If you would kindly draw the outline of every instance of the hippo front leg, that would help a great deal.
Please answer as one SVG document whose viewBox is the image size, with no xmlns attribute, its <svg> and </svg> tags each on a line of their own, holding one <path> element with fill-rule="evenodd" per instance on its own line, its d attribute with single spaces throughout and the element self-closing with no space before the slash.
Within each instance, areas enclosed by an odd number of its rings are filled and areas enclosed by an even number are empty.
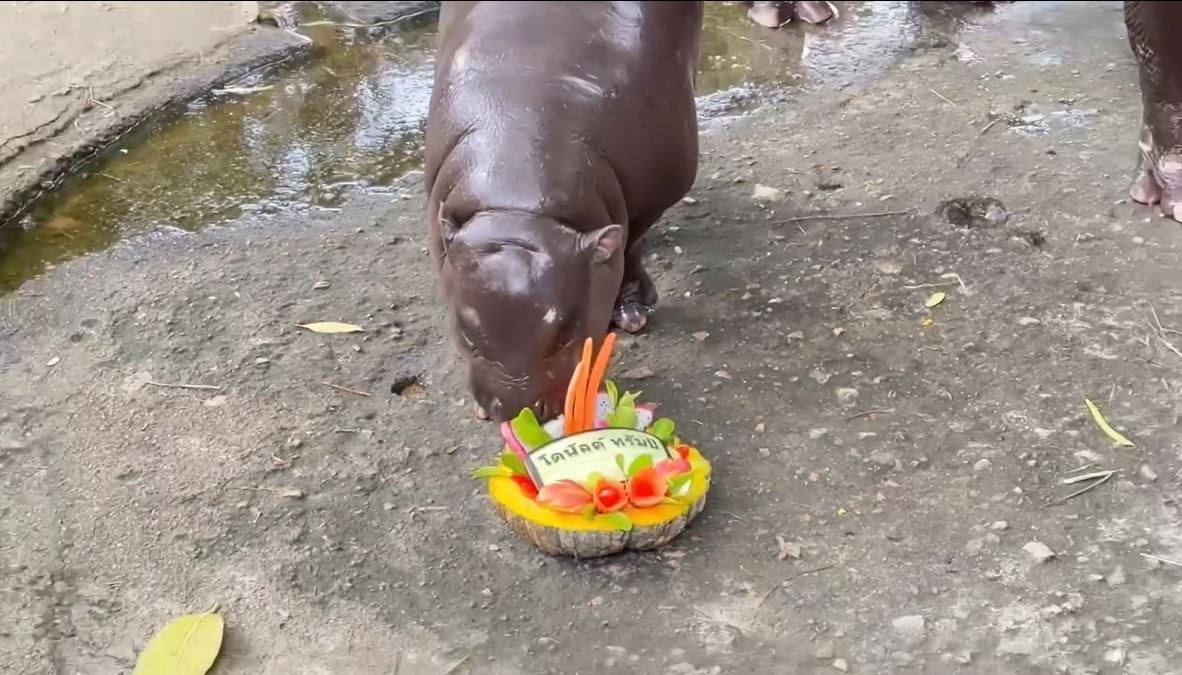
<svg viewBox="0 0 1182 675">
<path fill-rule="evenodd" d="M 1182 39 L 1182 4 L 1169 2 L 1144 2 L 1126 1 L 1125 6 L 1125 19 L 1130 45 L 1139 65 L 1143 110 L 1143 121 L 1139 142 L 1140 168 L 1129 190 L 1132 199 L 1143 204 L 1157 204 L 1164 215 L 1182 222 Z"/>
<path fill-rule="evenodd" d="M 624 276 L 613 314 L 613 322 L 624 331 L 631 333 L 637 333 L 643 330 L 647 325 L 649 317 L 658 300 L 658 293 L 654 283 L 644 267 L 644 253 L 643 238 L 638 238 L 630 244 L 626 252 Z"/>
</svg>

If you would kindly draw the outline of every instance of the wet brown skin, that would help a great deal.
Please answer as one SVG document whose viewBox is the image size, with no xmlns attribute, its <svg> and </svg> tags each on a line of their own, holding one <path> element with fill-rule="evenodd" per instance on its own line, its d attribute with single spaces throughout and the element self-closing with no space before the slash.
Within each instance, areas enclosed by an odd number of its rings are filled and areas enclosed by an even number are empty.
<svg viewBox="0 0 1182 675">
<path fill-rule="evenodd" d="M 691 188 L 696 174 L 698 147 L 693 85 L 702 15 L 699 2 L 456 2 L 443 4 L 435 83 L 426 129 L 427 219 L 430 251 L 458 344 L 468 363 L 470 388 L 479 406 L 497 421 L 511 418 L 528 405 L 545 418 L 557 415 L 584 338 L 602 339 L 612 321 L 629 331 L 641 330 L 658 295 L 642 265 L 642 239 L 649 228 Z"/>
<path fill-rule="evenodd" d="M 1125 2 L 1125 19 L 1130 45 L 1139 65 L 1143 110 L 1143 124 L 1140 139 L 1140 169 L 1130 188 L 1130 196 L 1136 201 L 1147 204 L 1159 204 L 1161 213 L 1182 222 L 1182 38 L 1182 4 L 1170 2 Z"/>
</svg>

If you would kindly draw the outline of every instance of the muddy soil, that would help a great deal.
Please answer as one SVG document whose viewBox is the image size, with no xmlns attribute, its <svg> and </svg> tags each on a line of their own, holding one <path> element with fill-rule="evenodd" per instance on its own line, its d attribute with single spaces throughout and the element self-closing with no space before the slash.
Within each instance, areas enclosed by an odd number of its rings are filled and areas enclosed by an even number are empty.
<svg viewBox="0 0 1182 675">
<path fill-rule="evenodd" d="M 0 535 L 3 569 L 0 671 L 128 673 L 148 636 L 169 616 L 222 603 L 229 629 L 217 673 L 1182 673 L 1182 568 L 1165 561 L 1182 561 L 1181 293 L 1182 235 L 1176 224 L 1126 200 L 1141 109 L 1118 3 L 1018 3 L 926 39 L 877 81 L 802 93 L 743 116 L 718 118 L 704 128 L 702 166 L 692 199 L 672 210 L 652 238 L 652 269 L 664 297 L 648 334 L 624 340 L 618 374 L 646 365 L 656 374 L 636 382 L 716 463 L 711 503 L 685 534 L 663 551 L 582 562 L 551 559 L 508 536 L 466 473 L 496 452 L 496 430 L 470 419 L 459 367 L 445 338 L 423 247 L 422 194 L 414 174 L 385 193 L 349 192 L 338 210 L 251 215 L 192 235 L 168 228 L 68 262 L 22 286 L 0 303 Z M 1085 396 L 1136 444 L 1114 448 L 1085 413 Z M 364 334 L 321 336 L 294 327 L 314 319 L 361 323 Z M 1080 495 L 1068 476 L 1115 469 L 1109 480 Z M 755 184 L 780 189 L 779 201 L 755 201 Z M 390 386 L 410 376 L 418 383 L 395 396 Z M 942 305 L 923 307 L 934 290 L 948 293 Z"/>
</svg>

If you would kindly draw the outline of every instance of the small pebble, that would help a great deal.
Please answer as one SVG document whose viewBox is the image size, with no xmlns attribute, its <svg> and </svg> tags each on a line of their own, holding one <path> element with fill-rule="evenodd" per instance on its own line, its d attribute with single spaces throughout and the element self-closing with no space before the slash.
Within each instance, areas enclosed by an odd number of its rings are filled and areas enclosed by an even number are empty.
<svg viewBox="0 0 1182 675">
<path fill-rule="evenodd" d="M 764 423 L 760 422 L 760 423 L 756 424 L 754 428 L 754 433 L 764 433 L 766 427 Z"/>
<path fill-rule="evenodd" d="M 501 550 L 499 545 L 495 544 L 491 544 L 488 546 L 488 550 L 493 552 L 497 552 Z"/>
<path fill-rule="evenodd" d="M 976 462 L 973 466 L 973 471 L 979 473 L 990 470 L 993 466 L 991 460 L 983 458 Z"/>
<path fill-rule="evenodd" d="M 1143 464 L 1140 468 L 1140 475 L 1146 480 L 1150 482 L 1156 481 L 1158 477 L 1157 473 L 1147 464 Z"/>
<path fill-rule="evenodd" d="M 1119 586 L 1125 583 L 1127 579 L 1123 566 L 1118 565 L 1112 572 L 1108 574 L 1105 580 L 1110 586 Z"/>
<path fill-rule="evenodd" d="M 923 615 L 906 615 L 895 618 L 892 622 L 892 626 L 896 633 L 907 640 L 912 641 L 917 641 L 923 638 L 926 632 L 926 623 Z"/>
<path fill-rule="evenodd" d="M 709 337 L 709 333 L 705 331 L 700 331 L 692 334 L 692 336 L 696 341 L 701 342 L 705 341 Z"/>
<path fill-rule="evenodd" d="M 313 290 L 323 290 L 329 288 L 330 284 L 328 281 L 318 281 L 312 286 Z"/>
<path fill-rule="evenodd" d="M 854 388 L 844 387 L 842 388 L 838 388 L 835 393 L 839 401 L 846 403 L 852 402 L 859 397 L 859 391 Z"/>
<path fill-rule="evenodd" d="M 61 358 L 55 356 L 49 360 L 46 364 L 47 367 L 52 367 L 56 365 L 60 362 Z"/>
<path fill-rule="evenodd" d="M 1022 326 L 1029 326 L 1038 325 L 1042 322 L 1037 318 L 1026 316 L 1018 319 L 1018 324 Z"/>
<path fill-rule="evenodd" d="M 990 524 L 989 529 L 996 531 L 1002 531 L 1008 529 L 1009 526 L 1007 521 L 1004 520 L 994 521 L 994 522 Z"/>
<path fill-rule="evenodd" d="M 833 668 L 841 672 L 848 672 L 849 668 L 848 664 L 846 660 L 841 658 L 833 659 L 832 665 Z"/>
<path fill-rule="evenodd" d="M 764 185 L 756 184 L 753 189 L 752 198 L 757 202 L 766 203 L 779 201 L 783 195 L 782 190 Z"/>
<path fill-rule="evenodd" d="M 1023 550 L 1030 556 L 1033 561 L 1040 564 L 1049 562 L 1057 556 L 1049 547 L 1042 543 L 1037 541 L 1030 541 L 1023 546 Z"/>
</svg>

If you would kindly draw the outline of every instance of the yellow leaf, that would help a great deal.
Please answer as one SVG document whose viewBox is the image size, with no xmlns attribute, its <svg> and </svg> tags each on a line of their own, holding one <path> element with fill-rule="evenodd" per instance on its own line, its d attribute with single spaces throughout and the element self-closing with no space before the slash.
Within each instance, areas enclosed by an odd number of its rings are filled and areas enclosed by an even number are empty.
<svg viewBox="0 0 1182 675">
<path fill-rule="evenodd" d="M 351 324 L 336 322 L 316 322 L 307 324 L 297 324 L 297 326 L 307 329 L 313 332 L 331 334 L 359 332 L 364 332 L 364 329 L 359 326 Z"/>
<path fill-rule="evenodd" d="M 225 624 L 216 605 L 207 612 L 181 616 L 168 623 L 151 639 L 139 657 L 133 675 L 204 675 L 213 664 L 220 650 Z"/>
<path fill-rule="evenodd" d="M 1086 405 L 1094 421 L 1104 434 L 1112 440 L 1115 446 L 1129 447 L 1133 447 L 1134 443 L 1113 428 L 1104 417 L 1097 406 L 1089 399 L 1085 398 Z"/>
<path fill-rule="evenodd" d="M 929 296 L 925 303 L 925 307 L 929 308 L 933 308 L 942 303 L 946 298 L 946 293 L 941 291 Z"/>
</svg>

